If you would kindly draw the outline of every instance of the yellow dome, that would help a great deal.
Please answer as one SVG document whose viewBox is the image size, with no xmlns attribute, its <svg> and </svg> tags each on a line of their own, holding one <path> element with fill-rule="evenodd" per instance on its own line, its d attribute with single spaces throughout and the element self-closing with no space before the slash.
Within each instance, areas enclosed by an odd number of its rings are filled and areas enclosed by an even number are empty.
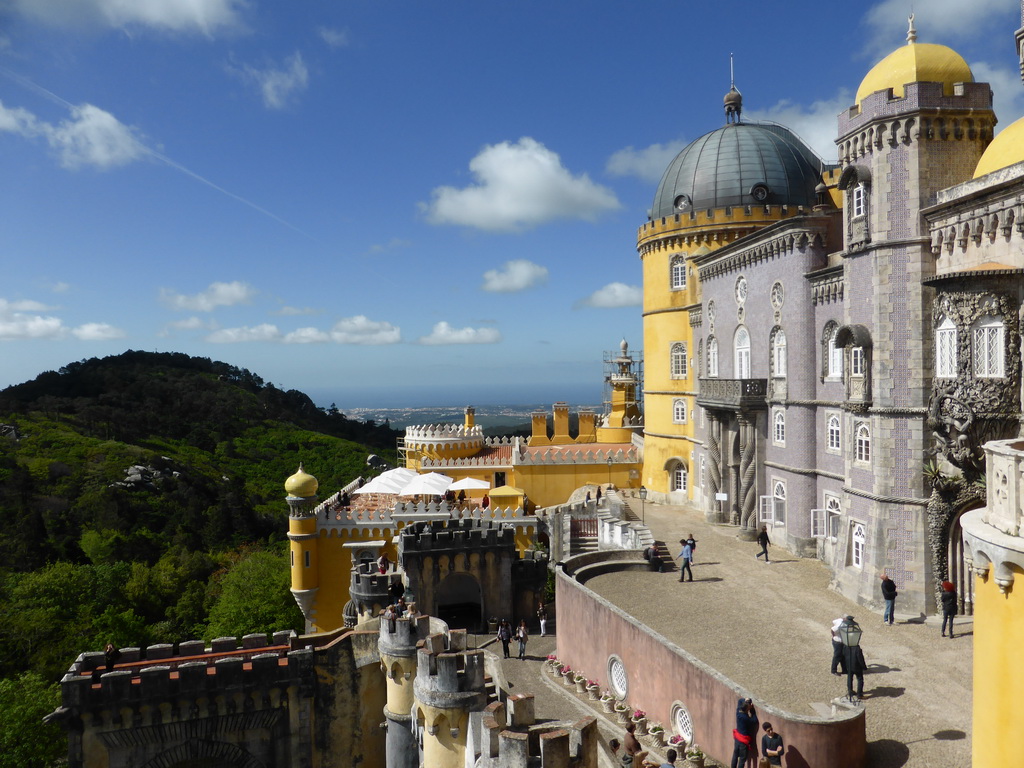
<svg viewBox="0 0 1024 768">
<path fill-rule="evenodd" d="M 300 498 L 308 498 L 314 496 L 318 489 L 318 482 L 316 478 L 305 472 L 300 463 L 299 470 L 285 481 L 285 489 L 289 496 Z"/>
<path fill-rule="evenodd" d="M 980 159 L 972 177 L 976 178 L 1024 160 L 1024 118 L 1020 118 L 1002 130 L 989 145 Z"/>
<path fill-rule="evenodd" d="M 942 82 L 944 95 L 953 95 L 953 84 L 960 82 L 974 82 L 973 75 L 967 63 L 958 53 L 943 45 L 911 42 L 890 54 L 872 68 L 864 78 L 857 91 L 855 102 L 859 105 L 865 97 L 875 92 L 892 88 L 894 97 L 903 97 L 905 84 L 915 82 Z"/>
</svg>

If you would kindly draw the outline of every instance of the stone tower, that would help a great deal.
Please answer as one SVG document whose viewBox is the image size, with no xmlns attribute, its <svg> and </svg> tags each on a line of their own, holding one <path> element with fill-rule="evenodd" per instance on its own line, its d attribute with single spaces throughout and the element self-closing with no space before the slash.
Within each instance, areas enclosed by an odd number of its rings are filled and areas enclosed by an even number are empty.
<svg viewBox="0 0 1024 768">
<path fill-rule="evenodd" d="M 414 620 L 401 618 L 390 621 L 381 618 L 378 645 L 381 669 L 385 676 L 387 689 L 387 702 L 384 712 L 387 730 L 386 743 L 386 768 L 415 768 L 419 765 L 417 741 L 413 728 L 414 695 L 413 690 L 414 681 L 417 675 L 417 643 L 427 634 L 430 619 L 424 616 Z"/>
<path fill-rule="evenodd" d="M 311 631 L 315 623 L 315 602 L 319 584 L 319 570 L 315 508 L 317 503 L 318 482 L 315 477 L 306 473 L 301 464 L 296 473 L 287 479 L 285 486 L 287 503 L 289 507 L 289 529 L 288 536 L 290 543 L 291 592 L 305 618 L 307 632 Z"/>
</svg>

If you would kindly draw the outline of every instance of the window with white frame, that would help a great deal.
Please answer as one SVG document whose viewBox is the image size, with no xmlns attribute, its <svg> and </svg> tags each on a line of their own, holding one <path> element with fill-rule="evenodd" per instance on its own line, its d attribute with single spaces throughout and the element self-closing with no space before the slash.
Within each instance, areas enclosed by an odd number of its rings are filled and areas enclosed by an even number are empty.
<svg viewBox="0 0 1024 768">
<path fill-rule="evenodd" d="M 745 327 L 741 326 L 735 331 L 734 342 L 734 374 L 737 379 L 746 379 L 750 378 L 750 337 L 749 333 Z"/>
<path fill-rule="evenodd" d="M 707 351 L 707 375 L 711 378 L 718 378 L 718 359 L 719 351 L 717 339 L 713 336 L 708 338 Z"/>
<path fill-rule="evenodd" d="M 826 451 L 833 453 L 837 453 L 841 452 L 841 418 L 839 414 L 830 412 L 827 416 L 827 436 Z"/>
<path fill-rule="evenodd" d="M 841 378 L 843 374 L 843 352 L 842 348 L 837 348 L 835 341 L 839 328 L 838 324 L 834 321 L 830 321 L 825 327 L 824 333 L 825 341 L 825 376 L 832 379 Z"/>
<path fill-rule="evenodd" d="M 685 492 L 688 488 L 688 468 L 683 463 L 677 463 L 674 468 L 672 474 L 672 490 Z"/>
<path fill-rule="evenodd" d="M 866 365 L 866 360 L 864 348 L 859 346 L 851 348 L 851 359 L 850 372 L 851 376 L 861 378 L 865 375 Z"/>
<path fill-rule="evenodd" d="M 972 328 L 974 375 L 979 378 L 1004 377 L 1004 324 L 1001 318 L 992 316 L 987 316 L 980 319 Z"/>
<path fill-rule="evenodd" d="M 855 437 L 855 461 L 869 464 L 871 456 L 871 450 L 870 431 L 868 425 L 864 423 L 860 423 L 856 426 Z"/>
<path fill-rule="evenodd" d="M 955 378 L 957 374 L 957 333 L 956 326 L 949 317 L 945 317 L 936 329 L 935 357 L 936 376 L 940 378 Z"/>
<path fill-rule="evenodd" d="M 673 402 L 673 422 L 677 424 L 683 424 L 687 423 L 687 404 L 685 399 L 675 399 Z"/>
<path fill-rule="evenodd" d="M 839 523 L 841 518 L 842 512 L 841 503 L 839 497 L 831 494 L 825 494 L 825 508 L 828 518 L 828 537 L 834 541 L 838 538 Z"/>
<path fill-rule="evenodd" d="M 671 378 L 676 379 L 686 378 L 687 374 L 687 345 L 683 342 L 676 342 L 671 347 Z"/>
<path fill-rule="evenodd" d="M 701 454 L 699 464 L 699 483 L 701 488 L 705 488 L 706 461 L 704 455 Z"/>
<path fill-rule="evenodd" d="M 785 446 L 785 414 L 783 410 L 779 409 L 774 411 L 773 416 L 773 426 L 772 435 L 774 444 Z"/>
<path fill-rule="evenodd" d="M 859 183 L 853 188 L 852 195 L 852 213 L 854 218 L 859 218 L 866 215 L 866 187 L 863 183 Z"/>
<path fill-rule="evenodd" d="M 864 564 L 864 557 L 866 541 L 866 529 L 864 524 L 856 522 L 852 524 L 851 541 L 851 564 L 855 567 L 862 568 Z"/>
<path fill-rule="evenodd" d="M 782 378 L 786 377 L 787 353 L 786 334 L 782 329 L 778 329 L 773 337 L 772 349 L 773 363 L 773 374 L 775 378 Z"/>
<path fill-rule="evenodd" d="M 687 284 L 687 267 L 685 257 L 681 255 L 676 255 L 671 260 L 671 290 L 678 290 L 685 289 Z"/>
<path fill-rule="evenodd" d="M 784 525 L 786 520 L 786 514 L 787 510 L 786 503 L 787 498 L 785 481 L 777 480 L 773 482 L 772 494 L 774 506 L 774 521 L 775 525 Z"/>
</svg>

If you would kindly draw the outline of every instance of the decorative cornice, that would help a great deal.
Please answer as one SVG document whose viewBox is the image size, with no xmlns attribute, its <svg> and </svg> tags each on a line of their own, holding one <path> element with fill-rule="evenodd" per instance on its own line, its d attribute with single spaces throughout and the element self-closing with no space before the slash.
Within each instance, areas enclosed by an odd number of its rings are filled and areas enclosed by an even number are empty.
<svg viewBox="0 0 1024 768">
<path fill-rule="evenodd" d="M 797 220 L 783 222 L 788 225 L 784 231 L 776 233 L 764 233 L 764 237 L 753 236 L 741 245 L 720 249 L 705 256 L 693 258 L 698 267 L 699 280 L 703 281 L 747 268 L 762 262 L 777 258 L 797 250 L 804 250 L 809 247 L 824 247 L 824 235 L 827 229 L 823 221 L 821 226 L 797 226 Z M 799 222 L 807 222 L 805 217 Z"/>
<path fill-rule="evenodd" d="M 699 393 L 694 390 L 644 390 L 643 394 L 646 396 L 649 395 L 684 396 L 696 397 Z"/>
<path fill-rule="evenodd" d="M 690 311 L 694 305 L 686 305 L 688 306 L 672 307 L 644 311 L 641 316 L 645 317 L 653 315 L 668 313 L 676 313 Z"/>
<path fill-rule="evenodd" d="M 866 410 L 870 415 L 895 416 L 920 417 L 927 416 L 928 410 L 926 407 L 873 407 Z"/>
<path fill-rule="evenodd" d="M 686 435 L 674 435 L 644 431 L 644 437 L 657 438 L 675 440 L 682 440 L 698 446 L 703 446 L 704 442 L 698 438 Z"/>
</svg>

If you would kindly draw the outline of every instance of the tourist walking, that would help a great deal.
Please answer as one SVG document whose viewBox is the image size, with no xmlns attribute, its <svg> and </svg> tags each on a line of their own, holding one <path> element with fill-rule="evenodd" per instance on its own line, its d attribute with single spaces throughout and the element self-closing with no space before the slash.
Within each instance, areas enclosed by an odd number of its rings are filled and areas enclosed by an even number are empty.
<svg viewBox="0 0 1024 768">
<path fill-rule="evenodd" d="M 883 624 L 887 623 L 891 626 L 894 621 L 894 617 L 895 601 L 898 594 L 896 585 L 894 581 L 888 577 L 884 570 L 881 575 L 881 591 L 885 604 L 883 616 Z"/>
<path fill-rule="evenodd" d="M 942 625 L 942 636 L 945 637 L 948 623 L 948 635 L 951 640 L 954 636 L 954 618 L 957 614 L 957 595 L 954 584 L 948 581 L 942 581 L 942 587 L 943 591 L 941 595 L 941 601 L 943 618 Z"/>
<path fill-rule="evenodd" d="M 867 666 L 862 648 L 858 645 L 853 647 L 847 646 L 844 649 L 845 660 L 847 667 L 847 678 L 848 698 L 852 700 L 855 696 L 853 685 L 854 677 L 857 681 L 856 698 L 863 698 L 864 682 L 863 676 Z"/>
<path fill-rule="evenodd" d="M 683 582 L 686 574 L 689 574 L 689 581 L 692 582 L 693 578 L 691 567 L 692 557 L 692 548 L 687 539 L 681 539 L 679 543 L 683 546 L 680 553 L 675 559 L 682 559 L 679 582 Z"/>
<path fill-rule="evenodd" d="M 541 637 L 546 636 L 547 612 L 545 603 L 541 601 L 537 614 L 539 622 Z"/>
<path fill-rule="evenodd" d="M 764 734 L 762 737 L 761 752 L 763 756 L 771 766 L 781 766 L 781 762 L 784 751 L 784 747 L 782 737 L 775 732 L 771 723 L 765 722 L 763 725 Z"/>
<path fill-rule="evenodd" d="M 757 543 L 761 546 L 761 551 L 754 558 L 760 558 L 763 554 L 766 563 L 769 562 L 768 547 L 771 543 L 769 537 L 766 525 L 763 525 L 757 537 Z"/>
<path fill-rule="evenodd" d="M 739 698 L 736 714 L 736 727 L 733 731 L 734 747 L 730 768 L 743 768 L 749 755 L 754 755 L 757 751 L 755 740 L 757 735 L 759 724 L 754 706 L 750 698 Z"/>
<path fill-rule="evenodd" d="M 692 533 L 689 533 L 686 542 L 690 545 L 691 551 L 691 563 L 694 562 L 695 551 L 697 543 Z"/>
<path fill-rule="evenodd" d="M 528 639 L 528 632 L 525 619 L 521 620 L 520 624 L 516 631 L 516 638 L 518 642 L 518 657 L 521 661 L 525 659 L 526 646 Z"/>
<path fill-rule="evenodd" d="M 499 625 L 497 633 L 497 638 L 501 641 L 503 648 L 503 654 L 505 659 L 510 658 L 510 650 L 509 646 L 512 638 L 512 629 L 509 622 L 505 619 L 502 619 Z"/>
<path fill-rule="evenodd" d="M 840 635 L 839 634 L 839 629 L 844 622 L 844 617 L 839 617 L 832 622 L 831 629 L 831 637 L 833 653 L 831 664 L 831 674 L 836 675 L 846 674 L 847 670 L 843 650 L 844 646 Z"/>
</svg>

